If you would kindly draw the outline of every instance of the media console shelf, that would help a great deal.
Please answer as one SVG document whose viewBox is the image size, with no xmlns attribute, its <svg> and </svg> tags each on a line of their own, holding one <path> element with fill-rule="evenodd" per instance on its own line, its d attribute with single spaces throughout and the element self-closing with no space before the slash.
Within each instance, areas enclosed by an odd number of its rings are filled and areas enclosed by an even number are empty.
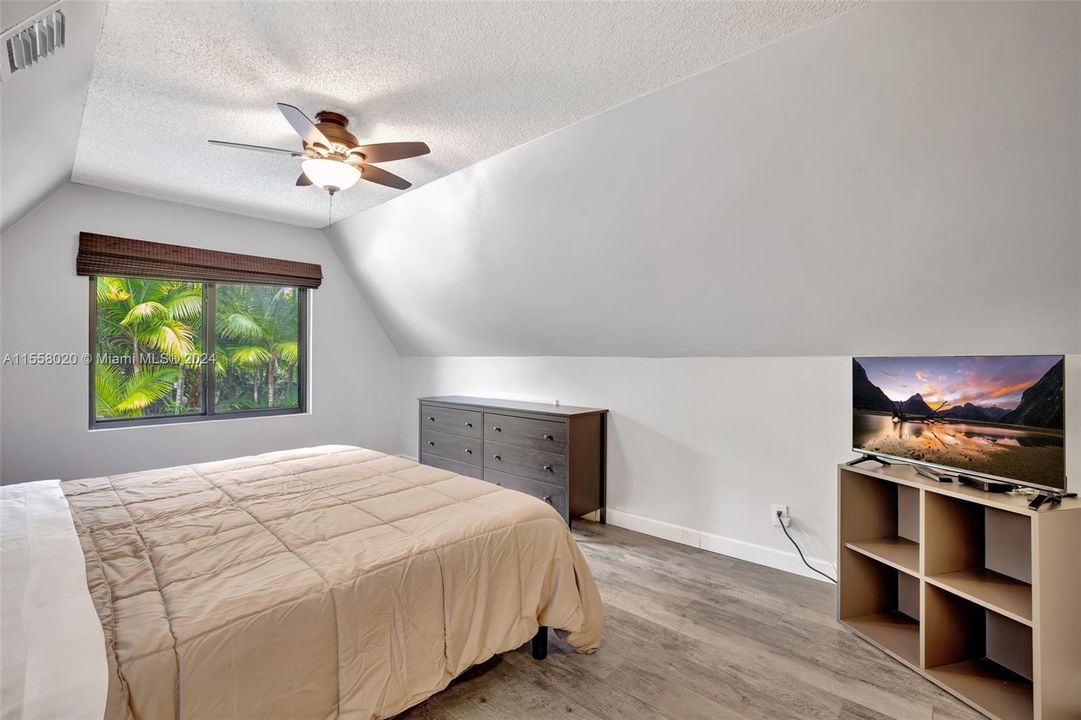
<svg viewBox="0 0 1081 720">
<path fill-rule="evenodd" d="M 887 467 L 838 467 L 839 559 L 838 618 L 842 624 L 920 674 L 992 718 L 1050 720 L 1081 718 L 1081 501 L 1072 498 L 1034 513 L 1025 497 L 987 493 L 964 486 L 940 483 L 921 476 L 910 466 L 897 464 Z"/>
</svg>

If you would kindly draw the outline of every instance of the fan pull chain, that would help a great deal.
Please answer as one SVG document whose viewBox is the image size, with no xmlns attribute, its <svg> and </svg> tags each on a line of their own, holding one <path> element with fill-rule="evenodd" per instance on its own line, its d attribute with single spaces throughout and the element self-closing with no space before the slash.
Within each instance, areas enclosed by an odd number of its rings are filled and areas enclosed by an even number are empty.
<svg viewBox="0 0 1081 720">
<path fill-rule="evenodd" d="M 332 223 L 332 215 L 333 197 L 334 197 L 333 193 L 328 193 L 328 228 Z"/>
</svg>

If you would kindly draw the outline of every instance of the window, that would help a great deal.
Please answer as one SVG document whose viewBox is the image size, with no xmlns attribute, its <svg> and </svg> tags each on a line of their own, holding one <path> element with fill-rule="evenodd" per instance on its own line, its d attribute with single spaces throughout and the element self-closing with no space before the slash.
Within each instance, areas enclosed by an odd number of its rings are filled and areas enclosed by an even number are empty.
<svg viewBox="0 0 1081 720">
<path fill-rule="evenodd" d="M 309 292 L 321 287 L 322 270 L 319 264 L 80 232 L 75 273 L 90 278 L 90 427 L 177 422 L 220 417 L 298 413 L 306 410 L 306 318 Z"/>
<path fill-rule="evenodd" d="M 275 408 L 300 408 L 299 366 L 300 352 L 300 290 L 296 288 L 241 284 L 218 284 L 215 307 L 215 406 L 219 412 Z"/>
<path fill-rule="evenodd" d="M 216 283 L 181 280 L 91 276 L 91 425 L 96 427 L 193 420 L 220 417 L 297 413 L 305 411 L 305 333 L 307 288 L 245 283 Z"/>
</svg>

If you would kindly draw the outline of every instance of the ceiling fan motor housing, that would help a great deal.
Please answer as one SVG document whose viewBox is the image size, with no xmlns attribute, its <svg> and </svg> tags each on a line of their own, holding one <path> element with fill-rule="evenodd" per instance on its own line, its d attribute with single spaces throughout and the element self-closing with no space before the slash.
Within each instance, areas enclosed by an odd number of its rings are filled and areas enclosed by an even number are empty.
<svg viewBox="0 0 1081 720">
<path fill-rule="evenodd" d="M 326 110 L 316 113 L 316 126 L 330 142 L 342 148 L 328 148 L 333 152 L 341 152 L 345 155 L 350 150 L 358 146 L 359 142 L 355 136 L 346 129 L 349 123 L 348 118 L 340 113 Z"/>
</svg>

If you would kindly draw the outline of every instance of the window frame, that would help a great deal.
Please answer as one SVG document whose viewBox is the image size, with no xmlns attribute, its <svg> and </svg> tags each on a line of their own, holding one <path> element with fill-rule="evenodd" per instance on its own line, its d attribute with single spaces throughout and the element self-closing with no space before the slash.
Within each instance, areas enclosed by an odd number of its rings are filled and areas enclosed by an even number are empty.
<svg viewBox="0 0 1081 720">
<path fill-rule="evenodd" d="M 89 275 L 89 340 L 88 409 L 90 430 L 131 427 L 303 414 L 308 413 L 309 287 L 295 287 L 298 293 L 297 407 L 272 408 L 218 412 L 213 406 L 216 378 L 216 372 L 204 372 L 201 381 L 201 391 L 203 399 L 203 412 L 178 415 L 128 418 L 98 418 L 96 411 L 97 319 L 98 311 L 96 287 L 98 275 Z M 198 282 L 203 286 L 202 301 L 202 337 L 203 351 L 210 356 L 216 352 L 217 335 L 215 318 L 218 282 L 185 280 L 183 282 Z M 224 284 L 242 284 L 265 286 L 269 283 L 246 283 L 231 281 Z M 172 278 L 154 278 L 165 280 Z"/>
</svg>

